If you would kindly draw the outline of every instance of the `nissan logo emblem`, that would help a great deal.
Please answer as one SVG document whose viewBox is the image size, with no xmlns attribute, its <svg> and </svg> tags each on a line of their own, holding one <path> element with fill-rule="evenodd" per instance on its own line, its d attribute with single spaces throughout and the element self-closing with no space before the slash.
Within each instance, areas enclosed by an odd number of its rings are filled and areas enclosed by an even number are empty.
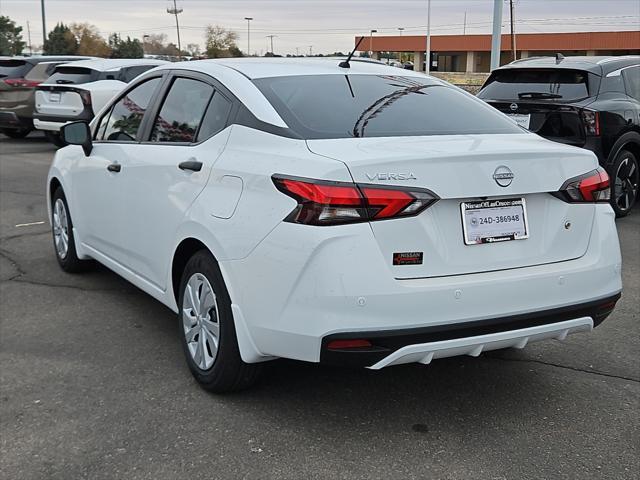
<svg viewBox="0 0 640 480">
<path fill-rule="evenodd" d="M 511 111 L 515 111 L 518 110 L 518 105 L 515 103 L 511 103 L 510 105 L 510 109 Z"/>
<path fill-rule="evenodd" d="M 493 178 L 499 186 L 504 187 L 508 187 L 512 182 L 514 175 L 508 167 L 504 166 L 499 166 L 494 170 Z"/>
</svg>

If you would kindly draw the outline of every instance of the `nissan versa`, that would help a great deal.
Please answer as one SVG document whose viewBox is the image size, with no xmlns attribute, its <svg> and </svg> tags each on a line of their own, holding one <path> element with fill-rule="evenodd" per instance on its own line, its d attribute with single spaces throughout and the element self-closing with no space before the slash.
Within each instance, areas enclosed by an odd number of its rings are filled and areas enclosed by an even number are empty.
<svg viewBox="0 0 640 480">
<path fill-rule="evenodd" d="M 190 371 L 204 387 L 218 393 L 248 387 L 256 378 L 261 362 L 280 357 L 320 363 L 362 366 L 373 369 L 458 355 L 479 356 L 483 351 L 524 346 L 542 339 L 564 339 L 568 334 L 592 330 L 610 314 L 621 293 L 621 259 L 609 194 L 609 180 L 593 152 L 552 142 L 528 132 L 484 102 L 444 82 L 421 74 L 366 62 L 319 59 L 232 59 L 165 65 L 142 74 L 98 114 L 90 126 L 83 122 L 68 123 L 61 131 L 68 146 L 57 152 L 49 174 L 47 189 L 55 251 L 61 267 L 70 273 L 84 269 L 94 258 L 178 313 L 180 334 Z"/>
</svg>

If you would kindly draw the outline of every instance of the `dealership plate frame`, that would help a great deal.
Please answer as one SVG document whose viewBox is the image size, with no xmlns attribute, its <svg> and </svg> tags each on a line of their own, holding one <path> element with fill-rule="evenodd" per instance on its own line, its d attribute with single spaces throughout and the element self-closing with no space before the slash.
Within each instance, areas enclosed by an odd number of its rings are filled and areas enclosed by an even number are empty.
<svg viewBox="0 0 640 480">
<path fill-rule="evenodd" d="M 524 197 L 511 197 L 509 198 L 499 198 L 495 199 L 462 201 L 460 205 L 461 213 L 461 219 L 463 230 L 463 240 L 466 245 L 476 245 L 498 243 L 514 240 L 524 240 L 528 238 L 530 233 L 529 228 L 528 217 L 526 205 L 526 201 Z M 479 203 L 488 201 L 493 202 L 501 201 L 505 202 L 510 201 L 518 201 L 518 200 L 522 202 L 524 229 L 524 235 L 516 236 L 516 235 L 500 237 L 485 237 L 478 241 L 468 241 L 467 228 L 465 217 L 465 213 L 467 209 L 466 205 L 468 204 Z M 500 208 L 498 207 L 484 207 L 487 208 Z"/>
</svg>

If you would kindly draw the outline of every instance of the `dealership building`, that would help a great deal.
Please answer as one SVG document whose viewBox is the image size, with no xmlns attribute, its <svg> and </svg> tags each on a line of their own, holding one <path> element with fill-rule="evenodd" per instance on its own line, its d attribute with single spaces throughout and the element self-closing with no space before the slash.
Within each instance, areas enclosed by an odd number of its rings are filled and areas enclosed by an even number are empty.
<svg viewBox="0 0 640 480">
<path fill-rule="evenodd" d="M 536 56 L 547 56 L 561 53 L 566 56 L 573 55 L 617 55 L 640 54 L 640 30 L 634 31 L 517 34 L 516 39 L 517 58 L 524 58 Z M 469 35 L 431 35 L 432 71 L 452 72 L 490 72 L 491 34 L 471 34 Z M 426 36 L 381 36 L 365 37 L 359 48 L 362 51 L 372 50 L 374 58 L 380 59 L 381 52 L 393 52 L 406 58 L 408 53 L 416 68 L 424 71 L 426 46 Z M 500 64 L 509 63 L 512 59 L 510 34 L 502 34 Z M 355 37 L 356 44 L 361 37 Z"/>
</svg>

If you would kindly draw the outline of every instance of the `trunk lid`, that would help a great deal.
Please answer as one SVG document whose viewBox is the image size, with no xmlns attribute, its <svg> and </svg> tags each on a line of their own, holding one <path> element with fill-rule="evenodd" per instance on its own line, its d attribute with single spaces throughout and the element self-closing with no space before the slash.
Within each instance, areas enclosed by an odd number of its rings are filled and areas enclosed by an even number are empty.
<svg viewBox="0 0 640 480">
<path fill-rule="evenodd" d="M 395 278 L 417 278 L 456 275 L 530 266 L 569 260 L 582 256 L 587 250 L 595 210 L 592 204 L 568 204 L 548 194 L 558 190 L 567 179 L 597 168 L 597 161 L 593 153 L 547 141 L 533 134 L 506 134 L 502 135 L 460 135 L 390 138 L 365 138 L 306 141 L 311 152 L 344 162 L 356 183 L 426 188 L 438 195 L 440 200 L 417 216 L 374 222 L 370 224 L 381 251 Z M 529 238 L 488 244 L 465 245 L 461 208 L 461 202 L 512 198 L 525 199 Z M 422 264 L 393 265 L 394 253 L 423 252 Z M 508 187 L 500 187 L 494 177 L 497 167 L 507 166 L 515 176 Z"/>
</svg>

